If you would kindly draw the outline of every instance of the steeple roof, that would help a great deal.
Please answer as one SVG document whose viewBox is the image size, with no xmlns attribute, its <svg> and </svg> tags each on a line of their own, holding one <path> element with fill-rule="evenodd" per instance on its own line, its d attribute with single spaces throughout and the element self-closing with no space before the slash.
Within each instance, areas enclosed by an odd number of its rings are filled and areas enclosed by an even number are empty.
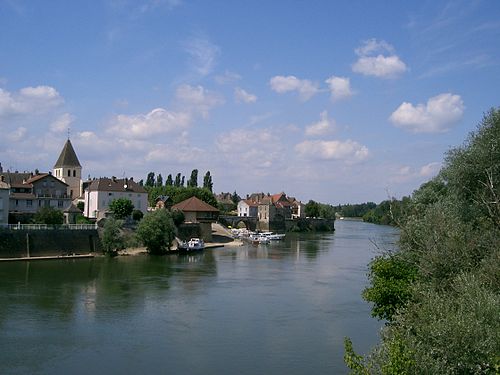
<svg viewBox="0 0 500 375">
<path fill-rule="evenodd" d="M 54 164 L 54 168 L 69 167 L 81 167 L 77 156 L 69 139 L 68 139 L 65 144 L 57 161 L 55 165 Z"/>
</svg>

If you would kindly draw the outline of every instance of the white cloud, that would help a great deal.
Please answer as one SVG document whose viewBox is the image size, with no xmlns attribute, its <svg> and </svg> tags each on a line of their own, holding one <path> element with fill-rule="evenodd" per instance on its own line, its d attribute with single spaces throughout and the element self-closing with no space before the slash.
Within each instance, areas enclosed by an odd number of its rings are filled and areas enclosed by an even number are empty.
<svg viewBox="0 0 500 375">
<path fill-rule="evenodd" d="M 364 42 L 362 46 L 356 49 L 355 52 L 359 57 L 352 67 L 353 72 L 359 73 L 366 75 L 382 78 L 396 78 L 407 70 L 407 66 L 394 52 L 394 48 L 388 43 L 384 41 L 379 41 L 375 39 L 371 39 Z M 389 53 L 387 55 L 383 53 Z"/>
<path fill-rule="evenodd" d="M 305 134 L 309 136 L 317 136 L 326 134 L 330 132 L 334 129 L 335 123 L 334 119 L 329 119 L 327 111 L 323 111 L 320 115 L 320 121 L 311 125 L 307 126 L 305 130 Z"/>
<path fill-rule="evenodd" d="M 442 166 L 442 162 L 432 162 L 421 167 L 419 171 L 419 176 L 424 177 L 432 177 L 436 175 L 437 175 Z"/>
<path fill-rule="evenodd" d="M 439 162 L 432 162 L 427 164 L 420 167 L 403 166 L 398 169 L 395 174 L 390 177 L 389 181 L 393 183 L 405 183 L 410 181 L 414 181 L 421 180 L 419 181 L 427 180 L 437 175 L 443 164 Z"/>
<path fill-rule="evenodd" d="M 332 101 L 334 101 L 350 97 L 354 94 L 350 86 L 350 79 L 345 77 L 332 76 L 325 81 L 329 86 Z"/>
<path fill-rule="evenodd" d="M 184 43 L 184 48 L 191 58 L 190 63 L 195 71 L 202 76 L 206 76 L 212 72 L 215 66 L 217 57 L 220 52 L 220 48 L 212 43 L 207 39 L 203 37 L 192 37 Z"/>
<path fill-rule="evenodd" d="M 234 72 L 228 71 L 226 70 L 223 74 L 219 75 L 218 74 L 215 78 L 216 83 L 221 84 L 221 85 L 234 83 L 240 80 L 242 76 Z"/>
<path fill-rule="evenodd" d="M 203 117 L 207 117 L 211 109 L 216 106 L 224 103 L 224 99 L 217 93 L 210 91 L 199 85 L 195 86 L 185 84 L 178 87 L 176 91 L 176 99 L 191 112 L 200 113 Z"/>
<path fill-rule="evenodd" d="M 20 127 L 15 130 L 7 135 L 7 139 L 12 142 L 17 142 L 23 139 L 27 132 L 27 129 L 24 127 Z"/>
<path fill-rule="evenodd" d="M 389 119 L 395 126 L 414 133 L 442 133 L 446 132 L 457 122 L 461 119 L 464 111 L 464 104 L 460 96 L 449 93 L 444 93 L 429 99 L 426 104 L 419 104 L 415 106 L 407 102 L 403 102 L 391 115 Z"/>
<path fill-rule="evenodd" d="M 168 111 L 162 108 L 157 108 L 146 114 L 130 115 L 119 115 L 114 118 L 110 127 L 107 132 L 118 138 L 131 139 L 143 139 L 164 134 L 181 131 L 189 126 L 191 122 L 191 117 L 188 113 Z"/>
<path fill-rule="evenodd" d="M 64 113 L 55 120 L 50 126 L 50 130 L 54 132 L 62 132 L 67 131 L 70 125 L 74 122 L 75 118 L 74 116 L 68 113 Z"/>
<path fill-rule="evenodd" d="M 342 160 L 351 163 L 359 162 L 367 159 L 369 155 L 369 151 L 367 147 L 351 140 L 341 141 L 334 140 L 330 141 L 304 141 L 296 145 L 295 148 L 296 152 L 302 157 L 314 159 L 333 160 Z"/>
<path fill-rule="evenodd" d="M 23 88 L 17 93 L 12 93 L 0 88 L 0 116 L 15 115 L 28 115 L 44 113 L 62 104 L 64 100 L 54 88 L 49 86 L 39 86 L 35 87 L 29 87 Z"/>
<path fill-rule="evenodd" d="M 270 79 L 270 85 L 273 90 L 278 93 L 285 93 L 291 91 L 298 91 L 300 96 L 301 100 L 306 101 L 319 92 L 318 84 L 306 79 L 302 80 L 294 76 L 275 76 Z"/>
<path fill-rule="evenodd" d="M 248 93 L 248 92 L 241 88 L 237 87 L 234 91 L 235 98 L 237 102 L 252 103 L 256 102 L 257 100 L 257 96 L 253 94 Z"/>
</svg>

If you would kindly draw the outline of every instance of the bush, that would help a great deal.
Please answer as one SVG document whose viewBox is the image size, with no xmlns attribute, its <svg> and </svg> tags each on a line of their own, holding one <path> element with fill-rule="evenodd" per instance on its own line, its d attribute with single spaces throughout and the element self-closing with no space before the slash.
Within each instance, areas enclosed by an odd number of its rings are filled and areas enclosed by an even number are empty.
<svg viewBox="0 0 500 375">
<path fill-rule="evenodd" d="M 144 215 L 142 211 L 138 210 L 133 210 L 132 213 L 132 219 L 135 221 L 140 221 L 143 217 Z"/>
<path fill-rule="evenodd" d="M 130 216 L 132 214 L 134 207 L 132 201 L 126 198 L 119 198 L 111 201 L 110 205 L 109 203 L 109 208 L 112 212 L 115 219 L 123 220 Z"/>
<path fill-rule="evenodd" d="M 35 215 L 32 221 L 36 224 L 61 225 L 64 221 L 64 216 L 63 212 L 56 209 L 52 207 L 41 207 Z"/>
<path fill-rule="evenodd" d="M 123 223 L 122 221 L 111 218 L 107 218 L 104 223 L 103 232 L 101 240 L 104 252 L 109 255 L 116 255 L 117 250 L 123 249 L 124 245 L 121 234 L 121 230 Z"/>
<path fill-rule="evenodd" d="M 170 249 L 171 244 L 175 236 L 175 227 L 170 213 L 166 210 L 160 209 L 146 214 L 139 224 L 136 233 L 138 239 L 140 239 L 147 248 L 148 252 L 152 254 L 163 254 Z"/>
</svg>

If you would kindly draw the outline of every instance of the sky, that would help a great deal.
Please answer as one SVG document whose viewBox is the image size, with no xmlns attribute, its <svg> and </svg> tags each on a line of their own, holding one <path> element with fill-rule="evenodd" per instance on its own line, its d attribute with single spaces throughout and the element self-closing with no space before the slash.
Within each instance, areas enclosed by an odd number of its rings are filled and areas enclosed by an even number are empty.
<svg viewBox="0 0 500 375">
<path fill-rule="evenodd" d="M 329 204 L 358 203 L 408 195 L 439 172 L 447 149 L 461 145 L 489 109 L 500 105 L 500 2 L 496 0 L 434 1 L 217 1 L 163 0 L 42 1 L 0 0 L 0 162 L 5 170 L 50 171 L 69 135 L 83 168 L 82 177 L 126 176 L 144 180 L 150 170 L 164 177 L 181 173 L 187 177 L 198 168 L 200 185 L 207 170 L 212 174 L 215 192 L 238 192 L 242 197 L 253 192 L 275 193 L 283 191 L 305 202 L 311 199 Z"/>
</svg>

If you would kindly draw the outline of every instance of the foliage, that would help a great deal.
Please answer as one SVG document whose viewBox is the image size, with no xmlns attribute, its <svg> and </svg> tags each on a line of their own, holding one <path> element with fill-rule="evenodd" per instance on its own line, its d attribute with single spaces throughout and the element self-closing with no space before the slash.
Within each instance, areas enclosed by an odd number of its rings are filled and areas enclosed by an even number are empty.
<svg viewBox="0 0 500 375">
<path fill-rule="evenodd" d="M 237 193 L 235 190 L 231 197 L 232 202 L 236 205 L 237 205 L 240 200 L 241 200 L 241 198 Z"/>
<path fill-rule="evenodd" d="M 176 187 L 180 187 L 181 185 L 181 173 L 178 173 L 175 178 L 174 186 Z"/>
<path fill-rule="evenodd" d="M 197 187 L 198 185 L 198 171 L 199 170 L 196 169 L 192 170 L 190 178 L 187 183 L 187 186 L 190 187 Z"/>
<path fill-rule="evenodd" d="M 165 184 L 167 186 L 172 186 L 173 184 L 172 176 L 170 173 L 167 177 Z"/>
<path fill-rule="evenodd" d="M 84 212 L 84 208 L 85 206 L 84 202 L 80 201 L 77 203 L 77 207 L 80 211 Z"/>
<path fill-rule="evenodd" d="M 89 224 L 93 222 L 89 219 L 85 217 L 81 214 L 78 214 L 76 217 L 76 223 L 79 224 Z"/>
<path fill-rule="evenodd" d="M 347 367 L 351 370 L 351 374 L 356 375 L 370 375 L 369 367 L 368 369 L 363 357 L 355 352 L 353 348 L 352 341 L 348 337 L 344 337 L 344 361 Z"/>
<path fill-rule="evenodd" d="M 156 184 L 155 185 L 159 187 L 163 186 L 163 178 L 161 174 L 158 174 L 156 181 Z"/>
<path fill-rule="evenodd" d="M 133 210 L 132 213 L 132 219 L 135 221 L 140 221 L 143 217 L 144 215 L 142 211 L 138 210 Z"/>
<path fill-rule="evenodd" d="M 320 215 L 320 207 L 319 203 L 318 203 L 313 200 L 309 200 L 309 201 L 305 206 L 305 212 L 307 217 L 319 217 Z"/>
<path fill-rule="evenodd" d="M 369 210 L 374 209 L 377 205 L 373 202 L 366 202 L 368 203 L 355 204 L 351 204 L 339 205 L 335 207 L 336 210 L 339 215 L 345 217 L 363 217 Z"/>
<path fill-rule="evenodd" d="M 212 177 L 210 173 L 210 171 L 207 171 L 204 177 L 203 188 L 207 189 L 211 191 L 213 191 L 213 186 Z"/>
<path fill-rule="evenodd" d="M 171 212 L 172 218 L 174 223 L 177 227 L 185 221 L 185 216 L 183 212 L 179 210 L 174 210 Z"/>
<path fill-rule="evenodd" d="M 172 198 L 174 205 L 193 196 L 195 196 L 201 200 L 213 206 L 213 207 L 217 207 L 217 201 L 213 193 L 207 189 L 195 187 L 183 187 L 167 186 L 158 187 L 146 188 L 147 192 L 148 190 L 149 204 L 153 207 L 155 204 L 156 198 L 161 195 L 166 195 Z"/>
<path fill-rule="evenodd" d="M 152 254 L 163 254 L 170 249 L 171 244 L 175 236 L 175 227 L 170 213 L 167 210 L 161 209 L 146 214 L 137 227 L 136 236 L 146 246 L 149 253 Z"/>
<path fill-rule="evenodd" d="M 363 296 L 366 300 L 374 303 L 372 310 L 372 315 L 380 319 L 385 319 L 391 321 L 393 316 L 399 308 L 404 307 L 411 297 L 411 286 L 416 276 L 416 270 L 414 266 L 397 255 L 377 256 L 371 263 L 370 266 L 369 278 L 372 285 L 363 291 Z"/>
<path fill-rule="evenodd" d="M 112 211 L 113 215 L 116 219 L 122 220 L 128 217 L 132 214 L 134 207 L 132 201 L 126 198 L 118 198 L 113 200 L 112 200 L 109 205 L 109 209 Z"/>
<path fill-rule="evenodd" d="M 149 172 L 146 179 L 145 186 L 150 187 L 155 186 L 155 173 L 153 172 Z"/>
<path fill-rule="evenodd" d="M 396 373 L 477 374 L 498 373 L 500 368 L 500 252 L 500 110 L 494 109 L 487 114 L 475 132 L 471 133 L 464 144 L 447 152 L 442 170 L 437 177 L 424 184 L 399 208 L 401 232 L 399 253 L 373 260 L 370 266 L 370 287 L 366 289 L 363 296 L 374 303 L 374 315 L 390 319 L 390 324 L 386 326 L 380 345 L 367 360 L 375 373 L 390 374 Z M 394 207 L 389 207 L 394 215 Z"/>
<path fill-rule="evenodd" d="M 121 220 L 117 220 L 114 218 L 107 218 L 104 225 L 103 230 L 101 241 L 102 246 L 105 253 L 109 255 L 115 255 L 118 249 L 122 249 L 124 245 L 122 239 L 121 230 L 123 223 Z"/>
<path fill-rule="evenodd" d="M 403 197 L 402 200 L 398 200 L 395 198 L 388 200 L 383 201 L 375 207 L 369 210 L 362 216 L 364 221 L 377 224 L 390 225 L 396 225 L 400 226 L 406 215 L 407 210 L 410 203 L 410 197 Z"/>
<path fill-rule="evenodd" d="M 64 223 L 64 216 L 63 212 L 49 206 L 50 207 L 43 207 L 39 209 L 33 218 L 33 222 L 36 224 L 59 225 Z"/>
</svg>

